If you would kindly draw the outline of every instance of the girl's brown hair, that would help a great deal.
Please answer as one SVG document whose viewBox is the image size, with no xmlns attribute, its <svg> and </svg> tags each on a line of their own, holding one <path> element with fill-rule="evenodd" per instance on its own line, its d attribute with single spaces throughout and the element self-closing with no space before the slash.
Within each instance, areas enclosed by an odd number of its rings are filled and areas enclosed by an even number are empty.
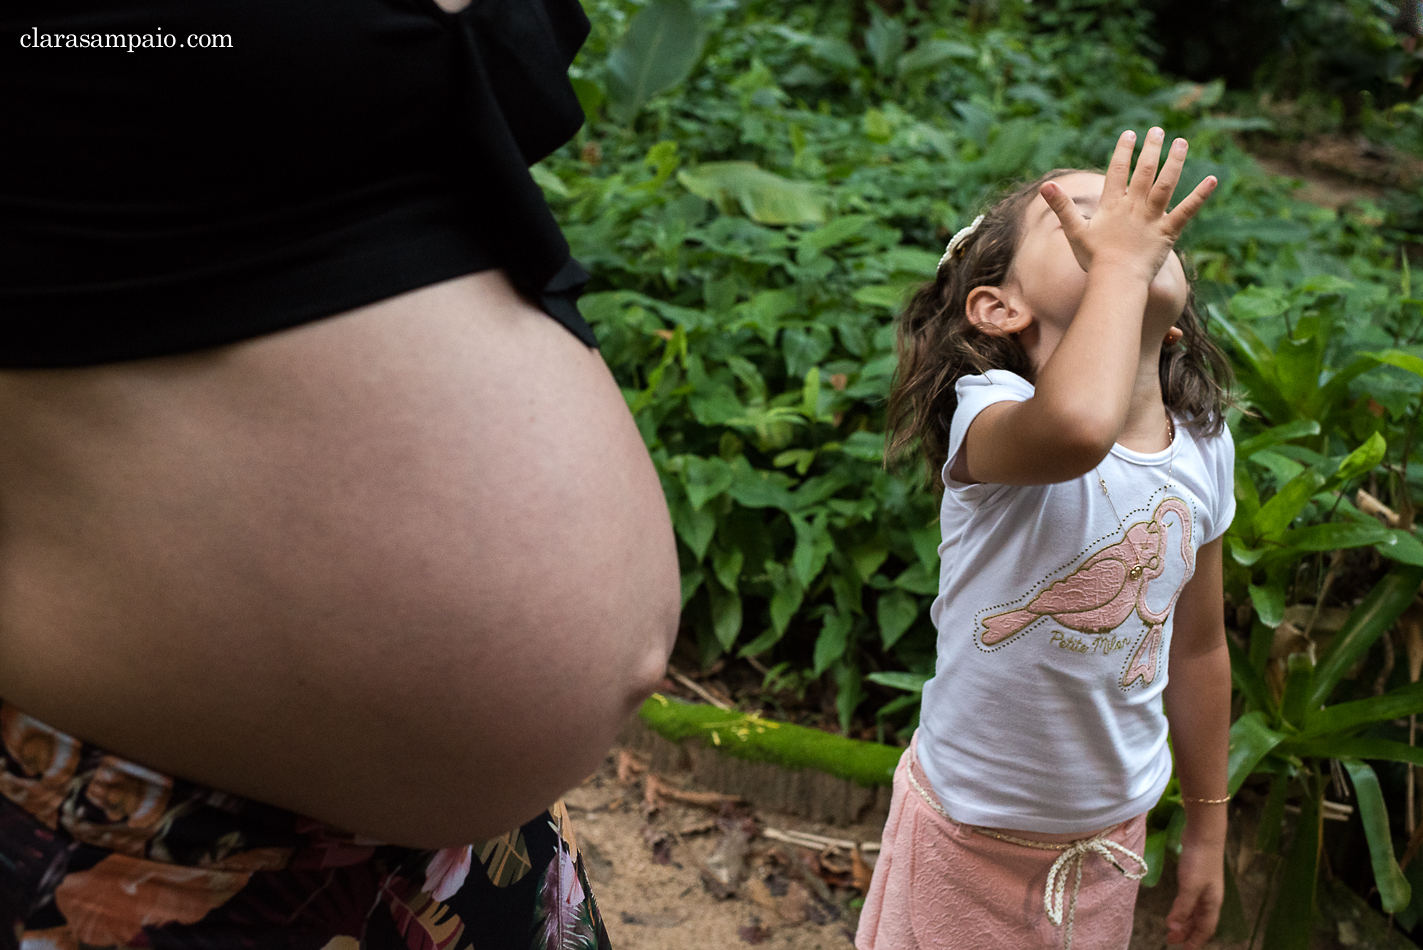
<svg viewBox="0 0 1423 950">
<path fill-rule="evenodd" d="M 923 457 L 930 483 L 941 489 L 939 474 L 947 460 L 950 423 L 957 404 L 955 385 L 960 377 L 997 369 L 1008 370 L 1034 383 L 1034 367 L 1022 346 L 1013 337 L 987 334 L 969 322 L 966 307 L 968 295 L 975 287 L 1005 284 L 1020 240 L 1024 213 L 1044 183 L 1079 170 L 1057 169 L 1000 197 L 984 214 L 983 220 L 953 258 L 940 265 L 935 280 L 918 289 L 897 322 L 898 365 L 891 388 L 886 421 L 887 438 L 886 465 L 895 465 L 916 454 Z M 1163 398 L 1167 408 L 1205 434 L 1217 434 L 1222 427 L 1232 375 L 1226 357 L 1206 333 L 1191 292 L 1176 325 L 1184 335 L 1176 346 L 1162 348 L 1159 369 Z"/>
</svg>

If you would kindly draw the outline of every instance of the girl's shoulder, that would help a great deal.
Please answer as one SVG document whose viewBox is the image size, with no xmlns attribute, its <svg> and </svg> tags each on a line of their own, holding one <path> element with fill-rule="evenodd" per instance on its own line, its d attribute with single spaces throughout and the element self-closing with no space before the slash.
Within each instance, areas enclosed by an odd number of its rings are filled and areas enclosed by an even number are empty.
<svg viewBox="0 0 1423 950">
<path fill-rule="evenodd" d="M 955 383 L 955 392 L 961 405 L 967 398 L 972 400 L 976 397 L 990 403 L 1005 400 L 1025 400 L 1031 397 L 1035 391 L 1033 384 L 1021 376 L 1008 370 L 990 369 L 980 374 L 966 375 L 958 378 Z"/>
<path fill-rule="evenodd" d="M 1219 466 L 1223 466 L 1228 471 L 1233 471 L 1235 448 L 1233 436 L 1229 427 L 1222 419 L 1209 419 L 1199 421 L 1189 416 L 1184 419 L 1178 419 L 1178 424 L 1189 434 L 1192 441 L 1202 458 Z"/>
</svg>

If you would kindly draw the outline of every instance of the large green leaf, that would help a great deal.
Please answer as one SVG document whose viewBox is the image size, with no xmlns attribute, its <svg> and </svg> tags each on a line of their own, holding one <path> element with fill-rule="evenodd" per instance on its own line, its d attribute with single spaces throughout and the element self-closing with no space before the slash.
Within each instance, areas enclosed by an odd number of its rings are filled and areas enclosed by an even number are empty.
<svg viewBox="0 0 1423 950">
<path fill-rule="evenodd" d="M 1314 665 L 1307 653 L 1295 653 L 1288 656 L 1286 681 L 1280 704 L 1281 717 L 1284 723 L 1297 728 L 1306 717 L 1314 670 Z"/>
<path fill-rule="evenodd" d="M 1167 832 L 1164 828 L 1148 833 L 1142 854 L 1147 866 L 1147 873 L 1141 881 L 1141 886 L 1149 888 L 1154 887 L 1158 884 L 1165 867 L 1166 859 L 1166 846 Z"/>
<path fill-rule="evenodd" d="M 1248 593 L 1253 607 L 1260 622 L 1271 627 L 1278 627 L 1283 621 L 1284 617 L 1286 593 L 1284 578 L 1260 587 L 1252 583 L 1248 587 Z"/>
<path fill-rule="evenodd" d="M 737 202 L 746 216 L 759 223 L 771 225 L 820 224 L 826 220 L 826 205 L 823 193 L 814 184 L 790 180 L 763 169 L 753 162 L 739 161 L 723 161 L 706 163 L 678 172 L 677 178 L 688 190 L 702 198 L 722 204 L 728 201 Z"/>
<path fill-rule="evenodd" d="M 901 589 L 892 589 L 882 594 L 878 599 L 876 612 L 884 649 L 889 651 L 894 645 L 913 624 L 919 613 L 919 602 L 917 598 Z"/>
<path fill-rule="evenodd" d="M 716 639 L 724 650 L 729 650 L 739 635 L 743 621 L 741 595 L 734 590 L 728 590 L 718 584 L 708 583 L 712 611 L 713 627 Z"/>
<path fill-rule="evenodd" d="M 1337 704 L 1307 715 L 1299 737 L 1312 738 L 1344 734 L 1372 723 L 1402 718 L 1423 712 L 1423 681 L 1401 687 L 1383 695 Z"/>
<path fill-rule="evenodd" d="M 1227 645 L 1230 657 L 1232 682 L 1257 710 L 1272 713 L 1275 708 L 1264 678 L 1251 665 L 1248 655 L 1231 639 L 1227 637 Z"/>
<path fill-rule="evenodd" d="M 785 631 L 791 618 L 799 609 L 804 599 L 805 589 L 794 572 L 786 571 L 784 579 L 776 583 L 770 606 L 770 610 L 773 627 L 778 636 Z"/>
<path fill-rule="evenodd" d="M 653 0 L 632 19 L 625 36 L 608 57 L 608 96 L 614 110 L 626 121 L 635 116 L 651 98 L 676 86 L 688 77 L 700 57 L 704 39 L 698 19 L 689 0 Z"/>
<path fill-rule="evenodd" d="M 1400 563 L 1417 566 L 1423 566 L 1423 543 L 1411 532 L 1400 529 L 1394 529 L 1390 532 L 1392 540 L 1380 544 L 1376 549 L 1385 556 Z"/>
<path fill-rule="evenodd" d="M 1251 529 L 1257 536 L 1274 537 L 1283 532 L 1325 484 L 1327 478 L 1315 469 L 1310 468 L 1301 473 L 1285 485 L 1261 507 L 1251 522 Z"/>
<path fill-rule="evenodd" d="M 1394 543 L 1394 539 L 1389 530 L 1376 521 L 1361 522 L 1336 522 L 1315 525 L 1287 532 L 1279 540 L 1286 551 L 1301 552 L 1331 551 Z"/>
<path fill-rule="evenodd" d="M 1245 459 L 1263 449 L 1294 440 L 1319 435 L 1321 430 L 1318 422 L 1314 420 L 1295 420 L 1269 429 L 1249 439 L 1241 441 L 1237 447 L 1237 459 Z"/>
<path fill-rule="evenodd" d="M 922 693 L 925 683 L 932 677 L 928 674 L 922 674 L 906 672 L 873 672 L 864 677 L 871 682 L 917 694 Z"/>
<path fill-rule="evenodd" d="M 1294 841 L 1282 867 L 1274 905 L 1264 935 L 1263 950 L 1309 950 L 1314 925 L 1316 892 L 1321 834 L 1321 793 L 1310 781 L 1302 803 Z"/>
<path fill-rule="evenodd" d="M 1391 365 L 1417 375 L 1423 378 L 1423 358 L 1400 350 L 1392 349 L 1366 354 L 1382 363 Z"/>
<path fill-rule="evenodd" d="M 826 615 L 814 651 L 814 675 L 819 676 L 844 655 L 848 645 L 849 634 L 853 626 L 854 618 L 852 614 L 833 611 Z"/>
<path fill-rule="evenodd" d="M 807 589 L 824 568 L 827 560 L 834 547 L 834 543 L 828 531 L 826 518 L 822 516 L 812 521 L 793 513 L 791 519 L 796 535 L 796 540 L 792 561 L 792 570 L 802 589 Z"/>
<path fill-rule="evenodd" d="M 1398 913 L 1410 904 L 1411 889 L 1395 857 L 1386 806 L 1377 776 L 1372 768 L 1358 759 L 1344 759 L 1340 762 L 1348 772 L 1353 783 L 1360 814 L 1368 843 L 1373 871 L 1383 909 L 1386 913 Z"/>
<path fill-rule="evenodd" d="M 1339 467 L 1329 481 L 1330 487 L 1340 485 L 1367 473 L 1376 467 L 1384 458 L 1387 450 L 1387 443 L 1379 433 L 1375 432 L 1361 445 L 1353 451 L 1341 462 Z"/>
<path fill-rule="evenodd" d="M 1298 756 L 1302 758 L 1339 759 L 1351 757 L 1360 759 L 1393 761 L 1423 765 L 1423 747 L 1410 746 L 1404 743 L 1381 739 L 1364 738 L 1321 737 L 1317 738 L 1290 738 L 1281 743 L 1277 749 L 1281 754 Z"/>
<path fill-rule="evenodd" d="M 716 529 L 716 517 L 710 510 L 693 508 L 688 500 L 679 499 L 671 505 L 672 519 L 677 536 L 687 545 L 699 562 L 704 558 Z"/>
<path fill-rule="evenodd" d="M 907 32 L 903 22 L 895 18 L 889 17 L 879 6 L 870 6 L 871 24 L 865 33 L 865 44 L 870 53 L 878 72 L 882 75 L 889 75 L 895 70 L 906 46 Z"/>
<path fill-rule="evenodd" d="M 694 509 L 699 509 L 709 500 L 723 493 L 731 487 L 733 480 L 732 468 L 722 458 L 714 457 L 705 459 L 694 456 L 684 457 L 683 474 L 688 500 Z"/>
<path fill-rule="evenodd" d="M 1316 669 L 1314 689 L 1310 698 L 1311 708 L 1323 705 L 1344 675 L 1364 654 L 1375 641 L 1395 622 L 1416 596 L 1423 581 L 1423 567 L 1396 565 L 1370 592 L 1354 610 L 1321 658 Z"/>
<path fill-rule="evenodd" d="M 1228 774 L 1228 793 L 1234 795 L 1263 758 L 1284 740 L 1285 736 L 1269 727 L 1264 712 L 1256 711 L 1240 717 L 1230 728 Z"/>
</svg>

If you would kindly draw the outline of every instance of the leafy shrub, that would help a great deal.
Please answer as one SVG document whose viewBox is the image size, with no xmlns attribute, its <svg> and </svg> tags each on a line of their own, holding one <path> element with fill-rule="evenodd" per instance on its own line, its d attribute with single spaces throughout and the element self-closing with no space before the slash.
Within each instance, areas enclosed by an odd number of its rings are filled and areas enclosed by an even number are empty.
<svg viewBox="0 0 1423 950">
<path fill-rule="evenodd" d="M 579 138 L 538 170 L 577 256 L 591 268 L 595 281 L 583 304 L 661 474 L 679 541 L 686 623 L 705 663 L 728 651 L 775 661 L 778 678 L 832 685 L 844 729 L 868 698 L 884 722 L 913 725 L 919 684 L 932 672 L 934 633 L 926 612 L 937 586 L 937 499 L 922 484 L 880 467 L 883 404 L 894 368 L 892 316 L 912 285 L 931 277 L 945 239 L 1003 185 L 1054 166 L 1100 166 L 1122 128 L 1158 124 L 1193 141 L 1186 187 L 1210 173 L 1223 184 L 1186 237 L 1217 327 L 1242 353 L 1286 351 L 1261 373 L 1279 392 L 1280 406 L 1264 383 L 1250 391 L 1261 416 L 1234 421 L 1242 442 L 1272 425 L 1312 420 L 1321 428 L 1245 455 L 1241 464 L 1271 531 L 1357 513 L 1326 494 L 1363 477 L 1332 462 L 1378 435 L 1394 468 L 1412 448 L 1395 438 L 1418 387 L 1375 367 L 1321 384 L 1340 359 L 1359 350 L 1416 346 L 1416 335 L 1388 333 L 1419 316 L 1416 302 L 1399 289 L 1395 250 L 1367 215 L 1342 215 L 1292 202 L 1234 146 L 1231 133 L 1252 123 L 1212 113 L 1222 86 L 1171 82 L 1085 4 L 1064 2 L 1025 18 L 956 19 L 956 3 L 893 19 L 875 8 L 862 28 L 848 4 L 789 7 L 763 2 L 705 4 L 697 33 L 663 38 L 705 52 L 676 93 L 635 102 L 618 98 L 636 64 L 631 2 L 587 3 L 596 30 L 576 77 L 592 119 Z M 1290 558 L 1262 555 L 1233 574 L 1237 602 L 1278 603 Z M 1307 469 L 1324 479 L 1297 510 L 1271 499 Z M 1241 530 L 1232 540 L 1245 552 L 1275 536 Z M 1382 412 L 1359 408 L 1366 382 Z M 1309 404 L 1309 392 L 1324 386 L 1329 398 Z"/>
</svg>

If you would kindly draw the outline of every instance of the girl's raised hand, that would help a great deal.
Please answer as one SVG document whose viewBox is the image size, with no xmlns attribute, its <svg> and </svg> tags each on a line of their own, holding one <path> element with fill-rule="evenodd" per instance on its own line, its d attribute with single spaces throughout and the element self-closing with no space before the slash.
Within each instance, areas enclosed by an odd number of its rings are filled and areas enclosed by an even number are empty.
<svg viewBox="0 0 1423 950">
<path fill-rule="evenodd" d="M 1180 177 L 1189 144 L 1183 139 L 1175 139 L 1157 175 L 1164 134 L 1161 128 L 1151 128 L 1133 173 L 1131 163 L 1136 134 L 1128 130 L 1121 135 L 1106 173 L 1103 192 L 1097 208 L 1089 221 L 1055 181 L 1045 183 L 1039 193 L 1058 217 L 1080 267 L 1089 272 L 1094 264 L 1108 262 L 1134 270 L 1149 284 L 1160 269 L 1182 231 L 1216 187 L 1217 179 L 1210 175 L 1171 211 L 1166 211 Z"/>
</svg>

